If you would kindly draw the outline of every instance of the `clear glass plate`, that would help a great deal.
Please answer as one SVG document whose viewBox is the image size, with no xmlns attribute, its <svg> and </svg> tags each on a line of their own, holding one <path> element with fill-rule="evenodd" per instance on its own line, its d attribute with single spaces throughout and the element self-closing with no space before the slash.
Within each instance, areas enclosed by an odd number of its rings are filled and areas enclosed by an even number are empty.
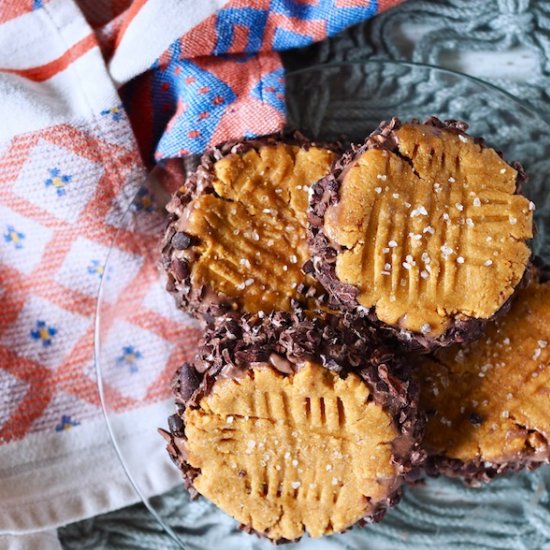
<svg viewBox="0 0 550 550">
<path fill-rule="evenodd" d="M 163 208 L 168 194 L 151 177 L 121 219 L 116 221 L 120 229 L 105 266 L 98 302 L 96 332 L 96 357 L 101 399 L 114 444 L 129 479 L 147 507 L 177 544 L 187 548 L 260 549 L 272 547 L 270 543 L 237 531 L 236 523 L 202 499 L 190 503 L 177 471 L 164 451 L 164 441 L 157 434 L 157 427 L 166 427 L 166 419 L 173 411 L 168 382 L 176 367 L 193 353 L 199 334 L 198 325 L 176 310 L 157 268 L 159 255 L 157 243 L 164 226 Z M 550 259 L 550 240 L 545 237 L 550 193 L 545 192 L 545 180 L 550 171 L 550 128 L 549 123 L 515 97 L 482 81 L 440 68 L 403 62 L 367 61 L 314 67 L 287 75 L 287 100 L 290 127 L 299 128 L 314 138 L 333 139 L 346 135 L 359 142 L 383 120 L 396 115 L 403 119 L 424 118 L 434 114 L 444 119 L 455 118 L 469 121 L 471 134 L 485 136 L 490 145 L 504 152 L 507 159 L 521 161 L 531 176 L 525 192 L 537 205 L 536 217 L 538 233 L 534 243 L 535 252 Z M 524 510 L 519 494 L 529 502 L 535 474 L 525 474 L 509 485 L 508 479 L 479 490 L 463 489 L 459 483 L 446 480 L 429 480 L 425 486 L 407 490 L 402 506 L 390 512 L 383 523 L 314 541 L 307 538 L 286 548 L 399 548 L 448 547 L 449 541 L 461 544 L 471 540 L 472 525 L 478 530 L 489 529 L 483 519 L 484 509 L 499 512 L 501 521 L 520 521 Z M 147 403 L 147 413 L 118 414 L 122 409 L 143 407 Z M 151 497 L 160 488 L 173 488 L 163 499 Z M 518 510 L 512 509 L 506 491 L 514 493 Z M 453 524 L 452 535 L 438 526 Z M 115 301 L 111 298 L 122 291 L 125 299 Z M 494 541 L 504 533 L 495 526 Z M 508 548 L 505 538 L 494 547 Z M 145 262 L 138 261 L 136 253 L 145 254 Z"/>
</svg>

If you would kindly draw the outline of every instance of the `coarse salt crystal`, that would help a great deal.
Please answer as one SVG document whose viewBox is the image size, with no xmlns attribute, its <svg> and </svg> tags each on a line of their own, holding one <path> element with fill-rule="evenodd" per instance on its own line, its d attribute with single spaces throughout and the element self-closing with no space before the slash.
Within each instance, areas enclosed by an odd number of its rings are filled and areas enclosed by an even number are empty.
<svg viewBox="0 0 550 550">
<path fill-rule="evenodd" d="M 415 217 L 421 215 L 427 216 L 429 214 L 424 206 L 419 206 L 411 211 L 410 216 L 411 217 Z"/>
<path fill-rule="evenodd" d="M 486 266 L 491 266 L 493 264 L 492 260 L 489 259 L 485 261 L 484 264 Z"/>
<path fill-rule="evenodd" d="M 442 219 L 446 221 L 450 220 L 449 219 L 449 215 L 446 213 L 445 212 L 442 216 Z"/>
<path fill-rule="evenodd" d="M 420 276 L 424 279 L 428 279 L 429 275 L 428 271 L 424 270 L 422 270 L 420 274 Z"/>
<path fill-rule="evenodd" d="M 423 233 L 429 233 L 433 235 L 435 233 L 435 229 L 431 226 L 428 226 L 423 229 Z"/>
<path fill-rule="evenodd" d="M 385 263 L 384 268 L 384 269 L 388 271 L 391 270 L 391 264 L 389 263 Z"/>
<path fill-rule="evenodd" d="M 382 187 L 376 187 L 375 190 L 376 193 L 378 194 L 382 193 Z"/>
<path fill-rule="evenodd" d="M 501 170 L 500 168 L 500 173 L 502 174 L 506 173 L 506 168 L 502 168 Z"/>
<path fill-rule="evenodd" d="M 457 202 L 455 205 L 455 207 L 458 209 L 456 210 L 462 211 L 464 210 L 464 206 L 460 203 Z"/>
<path fill-rule="evenodd" d="M 331 471 L 333 467 L 331 464 L 327 464 L 326 469 L 326 471 Z"/>
<path fill-rule="evenodd" d="M 509 222 L 511 225 L 515 225 L 517 222 L 517 218 L 513 217 L 514 216 L 509 216 Z"/>
<path fill-rule="evenodd" d="M 232 416 L 228 416 L 226 419 L 226 423 L 229 424 L 233 423 L 234 419 L 234 417 Z"/>
<path fill-rule="evenodd" d="M 393 198 L 398 199 L 400 195 L 398 194 L 400 193 L 393 193 L 392 196 Z"/>
<path fill-rule="evenodd" d="M 382 251 L 385 255 L 386 254 L 390 252 L 390 248 L 385 247 L 385 248 L 382 249 Z"/>
<path fill-rule="evenodd" d="M 543 340 L 538 340 L 537 342 L 540 348 L 544 348 L 548 345 L 547 341 Z"/>
<path fill-rule="evenodd" d="M 444 256 L 448 256 L 453 253 L 453 249 L 447 245 L 444 245 L 439 248 Z"/>
<path fill-rule="evenodd" d="M 466 223 L 469 227 L 473 227 L 474 226 L 474 222 L 473 222 L 472 218 L 466 218 Z"/>
<path fill-rule="evenodd" d="M 248 268 L 252 267 L 251 266 L 250 261 L 247 259 L 244 258 L 240 260 L 240 264 Z"/>
<path fill-rule="evenodd" d="M 332 485 L 337 485 L 339 481 L 338 478 L 334 477 L 332 479 Z"/>
<path fill-rule="evenodd" d="M 460 257 L 457 257 L 456 262 L 460 264 L 463 264 L 465 261 L 463 257 L 462 256 L 458 256 Z"/>
<path fill-rule="evenodd" d="M 298 464 L 298 463 L 297 459 L 293 459 L 291 463 L 292 465 L 292 466 L 296 467 Z"/>
<path fill-rule="evenodd" d="M 407 262 L 403 262 L 402 265 L 406 270 L 410 270 L 411 269 L 411 265 Z"/>
<path fill-rule="evenodd" d="M 481 201 L 477 196 L 473 201 L 473 205 L 476 207 L 480 207 L 481 205 Z"/>
<path fill-rule="evenodd" d="M 426 323 L 421 326 L 421 333 L 423 334 L 427 334 L 431 332 L 432 328 L 430 324 Z"/>
<path fill-rule="evenodd" d="M 292 264 L 296 264 L 298 260 L 297 256 L 295 255 L 291 255 L 289 259 Z"/>
<path fill-rule="evenodd" d="M 395 240 L 391 240 L 388 242 L 388 246 L 391 248 L 394 248 L 398 246 L 398 244 Z"/>
<path fill-rule="evenodd" d="M 250 278 L 248 279 L 244 282 L 244 284 L 246 287 L 250 286 L 254 283 L 254 279 Z"/>
<path fill-rule="evenodd" d="M 454 183 L 456 181 L 455 178 L 451 177 L 449 177 L 448 180 L 449 183 Z"/>
<path fill-rule="evenodd" d="M 464 135 L 460 134 L 459 133 L 458 137 L 460 141 L 464 143 L 468 143 L 468 140 Z"/>
<path fill-rule="evenodd" d="M 529 204 L 529 209 L 530 211 L 534 211 L 535 209 L 535 205 L 533 201 L 530 201 Z"/>
<path fill-rule="evenodd" d="M 301 485 L 301 482 L 299 481 L 294 481 L 291 483 L 291 487 L 294 489 L 298 489 Z"/>
</svg>

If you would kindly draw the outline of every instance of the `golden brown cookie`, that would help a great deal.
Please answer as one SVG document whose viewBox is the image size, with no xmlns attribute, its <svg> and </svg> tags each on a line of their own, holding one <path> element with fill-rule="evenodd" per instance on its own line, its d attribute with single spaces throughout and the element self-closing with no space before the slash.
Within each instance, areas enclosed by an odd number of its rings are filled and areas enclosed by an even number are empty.
<svg viewBox="0 0 550 550">
<path fill-rule="evenodd" d="M 259 311 L 290 310 L 293 301 L 314 307 L 317 284 L 314 279 L 304 274 L 301 268 L 309 258 L 306 235 L 306 224 L 309 186 L 328 173 L 336 153 L 328 148 L 310 143 L 300 136 L 285 139 L 273 136 L 259 139 L 225 144 L 207 153 L 195 173 L 175 195 L 167 207 L 170 217 L 163 244 L 163 263 L 168 275 L 168 290 L 175 296 L 178 306 L 208 321 L 227 310 L 255 313 Z"/>
<path fill-rule="evenodd" d="M 382 125 L 368 139 L 364 146 L 342 157 L 332 173 L 314 186 L 310 202 L 309 237 L 313 260 L 306 267 L 329 292 L 336 306 L 367 315 L 393 330 L 402 340 L 428 348 L 449 344 L 479 334 L 482 323 L 493 317 L 506 305 L 521 281 L 531 257 L 526 241 L 532 237 L 532 203 L 518 193 L 525 176 L 519 164 L 509 164 L 493 149 L 465 133 L 466 124 L 458 122 L 443 123 L 433 117 L 423 124 L 416 121 L 403 123 L 396 119 Z"/>
<path fill-rule="evenodd" d="M 532 468 L 550 460 L 550 284 L 533 282 L 530 286 L 519 291 L 509 313 L 487 326 L 486 334 L 478 341 L 462 346 L 455 345 L 439 352 L 435 358 L 423 357 L 415 373 L 421 386 L 421 407 L 429 416 L 424 444 L 429 455 L 428 472 L 456 476 L 463 476 L 470 482 L 488 481 L 498 474 L 527 467 Z"/>
<path fill-rule="evenodd" d="M 299 311 L 292 314 L 279 312 L 266 316 L 223 317 L 207 332 L 194 365 L 184 365 L 176 375 L 173 385 L 178 412 L 169 419 L 170 432 L 161 431 L 168 441 L 168 450 L 175 463 L 182 469 L 185 482 L 191 493 L 203 495 L 241 523 L 244 529 L 280 542 L 298 539 L 306 532 L 315 537 L 344 530 L 359 522 L 381 519 L 386 509 L 398 501 L 404 475 L 423 458 L 420 446 L 422 424 L 417 415 L 417 387 L 409 381 L 409 371 L 378 339 L 365 323 L 353 323 L 348 316 L 309 319 Z"/>
</svg>

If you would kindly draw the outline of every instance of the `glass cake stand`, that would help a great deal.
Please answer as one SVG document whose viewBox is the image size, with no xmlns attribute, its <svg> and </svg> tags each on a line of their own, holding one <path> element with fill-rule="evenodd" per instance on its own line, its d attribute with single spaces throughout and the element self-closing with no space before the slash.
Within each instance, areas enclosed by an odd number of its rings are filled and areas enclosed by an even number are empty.
<svg viewBox="0 0 550 550">
<path fill-rule="evenodd" d="M 271 543 L 240 532 L 235 522 L 202 499 L 190 503 L 175 467 L 170 461 L 156 428 L 165 426 L 173 408 L 168 382 L 177 365 L 193 354 L 199 333 L 196 323 L 177 311 L 158 271 L 158 243 L 165 221 L 163 208 L 168 196 L 153 178 L 149 178 L 127 209 L 113 222 L 120 228 L 104 268 L 97 309 L 95 347 L 101 401 L 116 451 L 132 485 L 150 511 L 172 538 L 174 544 L 185 548 L 272 549 Z M 434 114 L 443 119 L 456 118 L 469 121 L 471 134 L 484 136 L 491 145 L 504 152 L 508 160 L 520 160 L 531 177 L 524 192 L 536 203 L 537 236 L 534 242 L 535 253 L 550 260 L 550 239 L 546 237 L 550 205 L 550 193 L 545 193 L 545 180 L 550 171 L 550 125 L 535 112 L 507 92 L 473 78 L 437 67 L 401 62 L 375 60 L 312 67 L 287 75 L 287 103 L 290 125 L 315 138 L 336 139 L 344 135 L 359 142 L 382 121 L 396 115 L 403 119 L 424 118 Z M 501 513 L 501 520 L 520 521 L 525 508 L 516 497 L 517 510 L 511 509 L 508 489 L 529 501 L 534 473 L 517 477 L 521 487 L 510 487 L 507 479 L 480 490 L 462 488 L 460 483 L 442 479 L 428 481 L 425 485 L 407 490 L 401 506 L 389 512 L 384 522 L 318 540 L 305 539 L 286 548 L 362 548 L 447 548 L 450 543 L 468 543 L 473 526 L 489 525 L 483 519 L 488 509 Z M 452 536 L 437 527 L 447 518 L 454 524 Z M 492 537 L 506 536 L 496 525 Z M 506 548 L 506 538 L 493 547 Z M 169 490 L 162 498 L 151 496 Z"/>
</svg>

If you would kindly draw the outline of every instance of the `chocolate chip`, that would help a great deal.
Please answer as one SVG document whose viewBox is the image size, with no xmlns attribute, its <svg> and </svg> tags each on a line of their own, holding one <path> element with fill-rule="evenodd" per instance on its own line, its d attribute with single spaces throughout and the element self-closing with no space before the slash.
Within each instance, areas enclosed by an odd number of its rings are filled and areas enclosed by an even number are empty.
<svg viewBox="0 0 550 550">
<path fill-rule="evenodd" d="M 171 263 L 171 269 L 173 273 L 178 281 L 183 281 L 189 274 L 189 264 L 184 260 L 173 259 Z"/>
<path fill-rule="evenodd" d="M 171 240 L 172 246 L 177 250 L 184 250 L 188 248 L 191 244 L 192 240 L 190 235 L 189 235 L 184 232 L 178 232 L 174 234 Z"/>
<path fill-rule="evenodd" d="M 469 421 L 474 425 L 481 425 L 481 424 L 483 421 L 483 417 L 477 413 L 474 412 L 469 415 Z"/>
<path fill-rule="evenodd" d="M 175 382 L 178 386 L 178 393 L 183 402 L 187 401 L 191 397 L 202 381 L 202 377 L 198 371 L 192 366 L 186 363 L 184 363 L 178 371 L 175 378 Z"/>
<path fill-rule="evenodd" d="M 176 413 L 168 418 L 168 425 L 171 432 L 174 436 L 179 437 L 184 437 L 184 425 L 182 419 Z"/>
</svg>

